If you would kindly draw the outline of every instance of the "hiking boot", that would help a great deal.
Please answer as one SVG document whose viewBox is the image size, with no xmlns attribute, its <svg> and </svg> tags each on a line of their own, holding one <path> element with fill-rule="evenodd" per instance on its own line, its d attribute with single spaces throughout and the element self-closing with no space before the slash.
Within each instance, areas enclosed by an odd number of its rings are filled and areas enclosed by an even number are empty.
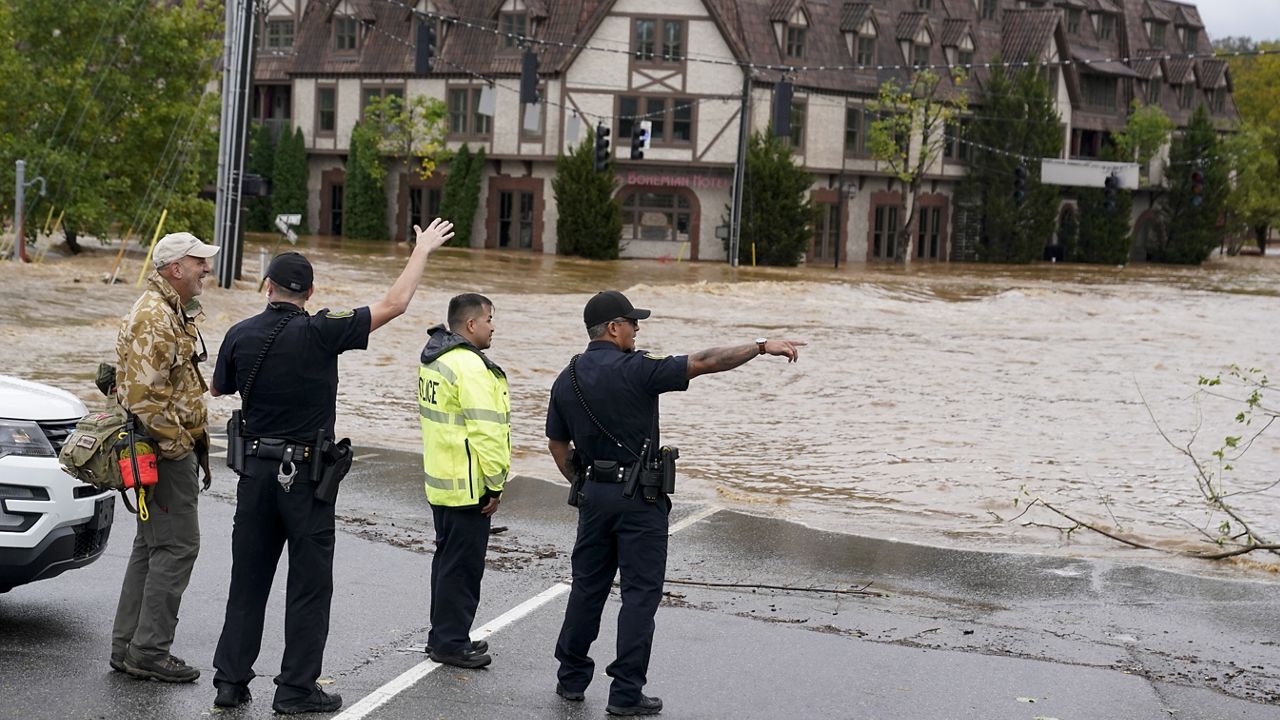
<svg viewBox="0 0 1280 720">
<path fill-rule="evenodd" d="M 565 688 L 561 683 L 557 683 L 555 690 L 556 694 L 566 700 L 577 702 L 582 702 L 585 698 L 585 693 L 581 691 L 571 691 Z"/>
<path fill-rule="evenodd" d="M 124 659 L 124 671 L 134 677 L 142 679 L 152 679 L 165 682 L 178 683 L 192 682 L 200 677 L 200 670 L 187 666 L 184 661 L 169 654 L 158 661 Z"/>
<path fill-rule="evenodd" d="M 469 651 L 470 653 L 484 654 L 488 652 L 489 648 L 487 641 L 483 640 L 479 640 L 470 642 Z M 424 647 L 424 653 L 430 654 L 434 651 L 429 644 Z"/>
<path fill-rule="evenodd" d="M 224 683 L 218 686 L 217 693 L 213 704 L 218 707 L 228 708 L 238 706 L 252 700 L 252 695 L 247 685 L 231 683 Z"/>
<path fill-rule="evenodd" d="M 493 661 L 489 654 L 474 652 L 469 648 L 460 654 L 454 655 L 445 655 L 434 651 L 428 656 L 435 662 L 462 668 L 475 669 L 485 667 Z"/>
<path fill-rule="evenodd" d="M 663 704 L 660 698 L 642 695 L 639 703 L 635 705 L 625 706 L 619 706 L 611 704 L 606 706 L 606 711 L 609 715 L 622 716 L 632 716 L 655 715 L 661 712 Z"/>
<path fill-rule="evenodd" d="M 336 712 L 342 705 L 342 697 L 336 693 L 327 693 L 317 685 L 313 689 L 310 695 L 302 698 L 286 701 L 276 700 L 273 704 L 273 710 L 280 714 L 297 714 L 319 712 Z"/>
</svg>

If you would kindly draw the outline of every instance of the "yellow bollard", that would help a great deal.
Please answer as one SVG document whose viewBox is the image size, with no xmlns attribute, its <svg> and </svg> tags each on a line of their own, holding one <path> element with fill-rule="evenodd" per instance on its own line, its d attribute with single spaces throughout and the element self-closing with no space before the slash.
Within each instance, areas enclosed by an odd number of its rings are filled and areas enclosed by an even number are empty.
<svg viewBox="0 0 1280 720">
<path fill-rule="evenodd" d="M 139 277 L 136 283 L 136 287 L 141 287 L 151 261 L 152 255 L 155 245 L 158 241 L 167 217 L 167 207 L 162 212 L 158 222 L 151 242 Z"/>
<path fill-rule="evenodd" d="M 753 268 L 756 267 L 756 248 L 754 240 L 751 245 L 751 264 Z"/>
</svg>

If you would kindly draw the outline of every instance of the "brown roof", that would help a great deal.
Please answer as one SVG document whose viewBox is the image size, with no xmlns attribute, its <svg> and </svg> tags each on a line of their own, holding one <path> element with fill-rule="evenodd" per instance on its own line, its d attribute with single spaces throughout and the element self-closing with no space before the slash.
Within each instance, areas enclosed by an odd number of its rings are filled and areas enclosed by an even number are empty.
<svg viewBox="0 0 1280 720">
<path fill-rule="evenodd" d="M 1116 61 L 1108 54 L 1086 48 L 1074 47 L 1071 50 L 1071 58 L 1074 63 L 1085 68 L 1090 72 L 1121 77 L 1139 77 L 1134 70 L 1120 62 Z"/>
<path fill-rule="evenodd" d="M 1133 70 L 1140 78 L 1149 80 L 1156 75 L 1156 70 L 1161 67 L 1161 63 L 1159 59 L 1152 57 L 1135 59 L 1131 64 Z"/>
<path fill-rule="evenodd" d="M 1143 19 L 1149 19 L 1168 22 L 1171 18 L 1164 8 L 1157 4 L 1153 4 L 1149 1 L 1144 3 L 1143 13 L 1142 15 Z"/>
<path fill-rule="evenodd" d="M 1197 73 L 1200 87 L 1208 89 L 1217 88 L 1226 81 L 1227 64 L 1225 60 L 1211 59 L 1203 59 L 1198 64 Z"/>
<path fill-rule="evenodd" d="M 1000 35 L 1000 55 L 1005 63 L 1019 63 L 1039 59 L 1047 48 L 1060 21 L 1060 13 L 1055 9 L 1036 9 L 1032 10 L 1005 10 L 1002 19 L 1002 31 Z"/>
<path fill-rule="evenodd" d="M 950 18 L 944 21 L 942 35 L 941 44 L 945 47 L 954 47 L 959 46 L 970 26 L 970 21 L 966 19 Z"/>
<path fill-rule="evenodd" d="M 1175 17 L 1175 22 L 1180 25 L 1184 25 L 1200 29 L 1204 27 L 1197 11 L 1194 7 L 1183 5 L 1178 5 Z"/>
<path fill-rule="evenodd" d="M 1165 76 L 1169 83 L 1174 84 L 1180 84 L 1188 82 L 1192 79 L 1192 74 L 1194 70 L 1195 60 L 1186 58 L 1173 57 L 1163 60 Z"/>
<path fill-rule="evenodd" d="M 772 21 L 786 21 L 790 18 L 792 10 L 797 0 L 774 0 L 769 11 L 769 19 Z"/>
<path fill-rule="evenodd" d="M 864 23 L 871 9 L 871 4 L 866 2 L 845 2 L 842 8 L 840 24 L 840 30 L 843 32 L 857 32 Z"/>
<path fill-rule="evenodd" d="M 1086 0 L 1086 7 L 1092 12 L 1120 13 L 1120 8 L 1111 0 Z"/>
<path fill-rule="evenodd" d="M 923 26 L 927 28 L 928 14 L 921 11 L 905 12 L 899 14 L 896 24 L 896 32 L 895 36 L 897 40 L 913 40 Z"/>
</svg>

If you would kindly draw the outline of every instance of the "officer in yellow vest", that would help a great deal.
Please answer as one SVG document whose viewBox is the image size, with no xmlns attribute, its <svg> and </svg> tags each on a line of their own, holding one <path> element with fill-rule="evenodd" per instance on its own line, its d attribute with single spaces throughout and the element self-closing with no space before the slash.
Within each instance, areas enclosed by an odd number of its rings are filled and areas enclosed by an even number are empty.
<svg viewBox="0 0 1280 720">
<path fill-rule="evenodd" d="M 433 661 L 464 668 L 481 668 L 492 662 L 485 641 L 471 642 L 468 636 L 477 610 L 492 515 L 497 511 L 511 461 L 508 384 L 504 371 L 484 354 L 494 334 L 492 301 L 480 294 L 468 293 L 451 298 L 448 311 L 448 329 L 442 324 L 429 329 L 429 340 L 422 353 L 418 387 L 418 399 L 423 437 L 425 486 L 436 529 L 436 549 L 433 557 L 430 596 L 430 623 L 427 650 Z"/>
</svg>

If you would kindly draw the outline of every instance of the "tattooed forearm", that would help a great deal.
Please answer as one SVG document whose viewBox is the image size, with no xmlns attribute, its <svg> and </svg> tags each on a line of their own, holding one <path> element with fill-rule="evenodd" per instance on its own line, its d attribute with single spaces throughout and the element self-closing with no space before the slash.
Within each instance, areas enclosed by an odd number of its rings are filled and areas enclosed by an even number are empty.
<svg viewBox="0 0 1280 720">
<path fill-rule="evenodd" d="M 758 355 L 760 351 L 757 344 L 747 344 L 738 346 L 711 348 L 689 355 L 689 377 L 694 377 L 698 375 L 727 371 L 742 365 Z"/>
</svg>

